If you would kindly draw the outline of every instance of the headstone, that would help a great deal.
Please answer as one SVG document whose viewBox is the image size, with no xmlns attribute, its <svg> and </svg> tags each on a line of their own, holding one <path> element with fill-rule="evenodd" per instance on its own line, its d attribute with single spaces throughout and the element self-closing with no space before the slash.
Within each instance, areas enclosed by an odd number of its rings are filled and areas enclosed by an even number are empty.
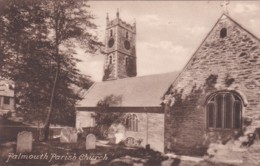
<svg viewBox="0 0 260 166">
<path fill-rule="evenodd" d="M 116 140 L 115 141 L 116 144 L 120 143 L 124 138 L 124 137 L 123 133 L 116 133 L 115 136 Z"/>
<path fill-rule="evenodd" d="M 146 146 L 146 150 L 150 150 L 150 144 L 147 144 Z"/>
<path fill-rule="evenodd" d="M 78 136 L 77 135 L 77 130 L 72 128 L 63 128 L 61 131 L 60 138 L 60 142 L 63 143 L 76 143 L 77 141 Z"/>
<path fill-rule="evenodd" d="M 86 150 L 93 149 L 97 148 L 96 147 L 96 138 L 94 134 L 88 134 L 86 138 Z"/>
<path fill-rule="evenodd" d="M 165 160 L 161 162 L 161 166 L 172 166 L 172 165 L 174 161 L 173 159 L 167 159 L 169 160 Z"/>
<path fill-rule="evenodd" d="M 126 130 L 124 125 L 120 124 L 113 124 L 109 127 L 108 132 L 108 138 L 112 138 L 116 136 L 115 135 L 118 133 L 122 133 L 124 138 L 125 136 L 125 132 Z"/>
<path fill-rule="evenodd" d="M 144 164 L 142 163 L 133 163 L 133 166 L 144 166 Z"/>
<path fill-rule="evenodd" d="M 63 128 L 61 131 L 60 138 L 60 142 L 65 143 L 63 142 L 67 142 L 68 143 L 70 139 L 70 137 L 69 132 L 67 128 Z"/>
<path fill-rule="evenodd" d="M 72 130 L 70 133 L 70 143 L 76 143 L 78 138 L 77 130 Z"/>
<path fill-rule="evenodd" d="M 115 144 L 116 142 L 116 138 L 114 137 L 107 139 L 109 140 L 109 144 Z"/>
<path fill-rule="evenodd" d="M 115 137 L 116 130 L 113 125 L 109 127 L 108 132 L 108 138 L 112 138 Z"/>
<path fill-rule="evenodd" d="M 30 153 L 32 150 L 32 145 L 33 139 L 32 132 L 22 131 L 23 132 L 19 132 L 17 136 L 17 143 L 16 152 L 19 153 Z"/>
</svg>

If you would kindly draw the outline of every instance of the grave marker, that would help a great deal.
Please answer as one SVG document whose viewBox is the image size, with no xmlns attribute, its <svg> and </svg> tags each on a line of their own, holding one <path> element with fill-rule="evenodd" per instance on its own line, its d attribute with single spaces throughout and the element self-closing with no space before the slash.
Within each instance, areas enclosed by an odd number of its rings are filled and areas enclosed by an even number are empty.
<svg viewBox="0 0 260 166">
<path fill-rule="evenodd" d="M 60 142 L 63 143 L 75 143 L 77 142 L 77 138 L 78 138 L 76 129 L 70 128 L 63 128 L 61 131 L 60 138 Z"/>
<path fill-rule="evenodd" d="M 32 132 L 22 131 L 23 132 L 19 132 L 17 136 L 17 143 L 16 152 L 19 153 L 30 153 L 32 150 L 32 145 L 33 139 Z"/>
<path fill-rule="evenodd" d="M 96 136 L 93 134 L 88 134 L 86 138 L 86 150 L 93 149 L 97 148 L 96 147 Z"/>
</svg>

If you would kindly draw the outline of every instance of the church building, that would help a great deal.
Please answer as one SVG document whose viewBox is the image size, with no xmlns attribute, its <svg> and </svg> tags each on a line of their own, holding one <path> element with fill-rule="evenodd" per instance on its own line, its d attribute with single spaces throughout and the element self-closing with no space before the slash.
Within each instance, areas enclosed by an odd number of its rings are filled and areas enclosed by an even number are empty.
<svg viewBox="0 0 260 166">
<path fill-rule="evenodd" d="M 201 44 L 179 75 L 171 85 L 170 90 L 164 95 L 168 100 L 165 106 L 165 150 L 183 154 L 192 154 L 205 153 L 210 143 L 217 142 L 225 143 L 231 140 L 256 134 L 255 132 L 260 126 L 260 40 L 227 15 L 223 14 Z"/>
<path fill-rule="evenodd" d="M 196 155 L 205 153 L 210 144 L 216 142 L 226 142 L 230 140 L 249 135 L 255 132 L 260 126 L 260 44 L 259 39 L 235 21 L 229 15 L 224 14 L 220 17 L 181 72 L 177 72 L 137 77 L 137 68 L 136 63 L 137 59 L 135 47 L 136 41 L 136 24 L 131 25 L 123 21 L 119 17 L 119 13 L 117 13 L 117 17 L 110 21 L 107 16 L 106 37 L 106 50 L 103 81 L 95 83 L 86 93 L 83 100 L 77 105 L 76 127 L 91 127 L 95 126 L 95 119 L 92 115 L 98 110 L 98 103 L 108 98 L 116 99 L 116 101 L 109 103 L 108 108 L 110 112 L 122 112 L 126 114 L 126 121 L 129 121 L 129 125 L 124 128 L 124 140 L 128 141 L 134 145 L 144 146 L 149 145 L 152 149 L 164 152 L 174 152 L 178 154 Z"/>
<path fill-rule="evenodd" d="M 164 151 L 164 108 L 162 105 L 162 98 L 168 88 L 178 75 L 178 72 L 136 77 L 136 52 L 135 48 L 136 40 L 136 24 L 131 25 L 121 20 L 119 16 L 119 12 L 118 11 L 115 19 L 110 21 L 107 16 L 106 39 L 106 52 L 104 66 L 104 76 L 102 82 L 96 82 L 86 93 L 83 100 L 77 105 L 76 123 L 76 127 L 91 127 L 95 126 L 95 119 L 93 116 L 98 109 L 98 103 L 105 100 L 110 100 L 108 111 L 115 112 L 122 112 L 126 114 L 126 120 L 129 125 L 123 129 L 119 129 L 115 132 L 121 132 L 130 146 L 141 146 L 145 147 L 148 143 L 151 148 L 160 151 Z"/>
</svg>

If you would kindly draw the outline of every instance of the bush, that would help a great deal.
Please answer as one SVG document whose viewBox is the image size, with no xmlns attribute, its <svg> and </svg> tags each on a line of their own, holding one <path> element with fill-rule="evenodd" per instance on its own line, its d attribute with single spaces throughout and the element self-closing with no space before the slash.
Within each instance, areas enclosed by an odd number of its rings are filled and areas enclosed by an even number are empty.
<svg viewBox="0 0 260 166">
<path fill-rule="evenodd" d="M 6 119 L 10 118 L 12 116 L 12 112 L 10 111 L 6 112 L 8 113 L 3 114 L 3 118 Z"/>
</svg>

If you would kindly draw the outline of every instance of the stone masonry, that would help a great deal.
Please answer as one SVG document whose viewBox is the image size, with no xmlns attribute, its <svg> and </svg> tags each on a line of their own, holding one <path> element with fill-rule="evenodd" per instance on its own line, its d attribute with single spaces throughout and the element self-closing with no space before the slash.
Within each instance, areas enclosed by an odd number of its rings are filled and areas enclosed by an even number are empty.
<svg viewBox="0 0 260 166">
<path fill-rule="evenodd" d="M 125 129 L 123 133 L 124 137 L 124 140 L 130 137 L 134 138 L 136 141 L 140 139 L 140 146 L 145 147 L 148 143 L 152 149 L 162 152 L 164 151 L 164 114 L 162 113 L 152 113 L 146 112 L 148 113 L 142 112 L 144 113 L 132 113 L 137 116 L 138 120 L 138 131 L 130 131 Z M 94 111 L 77 111 L 76 120 L 76 128 L 83 127 L 81 128 L 89 127 L 93 127 L 92 121 L 93 117 L 92 116 L 94 113 Z M 125 113 L 128 114 L 130 113 Z"/>
<path fill-rule="evenodd" d="M 164 151 L 164 115 L 161 113 L 134 113 L 137 115 L 138 119 L 138 130 L 137 132 L 131 131 L 126 131 L 126 138 L 128 137 L 132 137 L 136 140 L 142 140 L 141 145 L 143 147 L 145 147 L 148 143 L 152 149 L 162 152 Z"/>
<path fill-rule="evenodd" d="M 218 21 L 187 64 L 184 69 L 169 89 L 165 97 L 170 98 L 169 102 L 166 104 L 165 113 L 165 150 L 182 154 L 197 155 L 203 155 L 208 147 L 210 143 L 219 141 L 224 142 L 228 140 L 254 132 L 256 128 L 260 128 L 260 44 L 259 39 L 246 30 L 228 16 L 223 15 Z M 207 123 L 205 105 L 206 100 L 210 95 L 220 91 L 231 91 L 239 95 L 243 103 L 242 114 L 242 126 L 240 130 L 230 129 L 225 129 L 207 130 Z M 220 32 L 222 28 L 227 28 L 227 37 L 220 38 Z M 213 81 L 208 81 L 213 78 Z"/>
<path fill-rule="evenodd" d="M 105 43 L 106 49 L 105 62 L 104 67 L 105 73 L 108 72 L 108 76 L 106 76 L 105 80 L 110 80 L 124 78 L 129 77 L 133 77 L 137 75 L 136 70 L 136 50 L 135 46 L 136 42 L 136 27 L 135 23 L 131 25 L 125 22 L 119 18 L 119 13 L 117 13 L 117 17 L 115 19 L 111 20 L 107 17 L 106 31 Z M 113 45 L 109 45 L 109 42 L 113 39 L 114 43 Z M 129 43 L 129 47 L 128 49 L 125 45 L 125 41 Z M 112 64 L 110 64 L 110 59 L 112 56 Z M 128 65 L 126 65 L 126 57 L 128 60 Z M 130 69 L 131 71 L 128 70 Z"/>
</svg>

